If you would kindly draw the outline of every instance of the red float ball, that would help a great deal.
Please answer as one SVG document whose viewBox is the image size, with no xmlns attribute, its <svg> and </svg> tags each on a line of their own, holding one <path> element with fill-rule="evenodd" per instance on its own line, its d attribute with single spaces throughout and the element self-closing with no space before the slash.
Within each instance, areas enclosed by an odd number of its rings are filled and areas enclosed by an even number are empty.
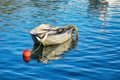
<svg viewBox="0 0 120 80">
<path fill-rule="evenodd" d="M 26 57 L 30 57 L 31 55 L 31 51 L 27 49 L 23 51 L 23 56 Z"/>
</svg>

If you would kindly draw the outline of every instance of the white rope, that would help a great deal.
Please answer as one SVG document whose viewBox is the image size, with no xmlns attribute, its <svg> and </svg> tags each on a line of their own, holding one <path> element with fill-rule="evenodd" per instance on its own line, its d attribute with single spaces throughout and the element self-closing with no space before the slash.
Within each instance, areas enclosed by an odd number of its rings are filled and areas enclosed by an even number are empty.
<svg viewBox="0 0 120 80">
<path fill-rule="evenodd" d="M 43 41 L 45 41 L 48 35 L 48 34 L 47 32 L 42 40 Z"/>
<path fill-rule="evenodd" d="M 45 41 L 48 35 L 48 33 L 46 33 L 44 38 L 43 38 L 41 42 L 43 43 L 43 46 L 47 46 L 46 45 Z"/>
<path fill-rule="evenodd" d="M 41 41 L 41 39 L 37 36 L 36 35 L 37 40 Z"/>
<path fill-rule="evenodd" d="M 45 34 L 44 38 L 40 39 L 37 35 L 36 38 L 42 43 L 43 43 L 44 46 L 46 46 L 45 41 L 48 35 L 48 33 L 45 33 Z"/>
</svg>

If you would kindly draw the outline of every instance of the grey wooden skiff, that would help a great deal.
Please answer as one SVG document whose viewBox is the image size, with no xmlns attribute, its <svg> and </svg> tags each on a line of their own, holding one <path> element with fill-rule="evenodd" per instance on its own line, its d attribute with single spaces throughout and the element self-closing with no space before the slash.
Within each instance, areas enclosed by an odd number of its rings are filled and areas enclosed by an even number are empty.
<svg viewBox="0 0 120 80">
<path fill-rule="evenodd" d="M 50 45 L 54 45 L 63 43 L 68 40 L 72 37 L 72 32 L 73 28 L 69 28 L 68 26 L 64 27 L 51 27 L 50 25 L 46 24 L 41 24 L 41 25 L 37 27 L 30 31 L 30 33 L 34 42 L 34 43 L 38 44 L 42 43 L 44 45 L 42 46 Z"/>
</svg>

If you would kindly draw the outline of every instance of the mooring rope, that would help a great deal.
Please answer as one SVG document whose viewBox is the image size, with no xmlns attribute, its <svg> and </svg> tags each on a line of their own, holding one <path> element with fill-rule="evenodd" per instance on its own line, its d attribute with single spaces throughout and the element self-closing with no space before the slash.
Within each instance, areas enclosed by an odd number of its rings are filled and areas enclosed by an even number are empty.
<svg viewBox="0 0 120 80">
<path fill-rule="evenodd" d="M 78 40 L 78 30 L 75 26 L 71 25 L 68 26 L 64 28 L 67 29 L 71 29 L 71 28 L 75 31 L 76 35 L 76 40 Z"/>
<path fill-rule="evenodd" d="M 41 42 L 38 47 L 34 50 L 32 51 L 32 55 L 33 54 L 39 49 L 42 44 Z"/>
</svg>

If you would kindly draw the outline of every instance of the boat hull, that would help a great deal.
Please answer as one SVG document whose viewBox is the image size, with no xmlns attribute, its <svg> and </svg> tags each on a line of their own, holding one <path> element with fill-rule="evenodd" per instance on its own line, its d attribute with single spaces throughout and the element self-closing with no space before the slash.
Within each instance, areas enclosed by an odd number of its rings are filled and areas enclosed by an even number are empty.
<svg viewBox="0 0 120 80">
<path fill-rule="evenodd" d="M 53 45 L 60 44 L 61 44 L 68 40 L 72 37 L 72 29 L 69 29 L 61 33 L 57 34 L 48 34 L 44 40 L 42 40 L 37 36 L 35 34 L 36 32 L 34 28 L 30 33 L 35 44 L 41 44 L 42 42 L 43 46 Z M 37 29 L 41 28 L 39 27 L 41 26 L 37 27 Z M 38 33 L 39 33 L 39 32 L 38 31 Z"/>
</svg>

